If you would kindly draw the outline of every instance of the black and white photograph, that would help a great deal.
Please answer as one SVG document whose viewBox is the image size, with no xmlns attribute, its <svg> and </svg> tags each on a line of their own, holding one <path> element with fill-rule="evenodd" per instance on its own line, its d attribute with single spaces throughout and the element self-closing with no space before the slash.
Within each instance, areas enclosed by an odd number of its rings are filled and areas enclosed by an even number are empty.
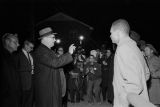
<svg viewBox="0 0 160 107">
<path fill-rule="evenodd" d="M 160 17 L 159 13 L 160 8 L 158 0 L 0 0 L 0 69 L 0 81 L 1 85 L 0 92 L 0 106 L 3 107 L 160 107 L 160 42 L 159 35 Z"/>
</svg>

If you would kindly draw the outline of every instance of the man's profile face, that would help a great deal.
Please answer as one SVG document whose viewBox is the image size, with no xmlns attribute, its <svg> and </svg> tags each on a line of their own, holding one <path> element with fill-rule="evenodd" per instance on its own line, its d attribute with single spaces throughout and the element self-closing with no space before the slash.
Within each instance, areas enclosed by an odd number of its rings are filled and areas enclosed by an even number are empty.
<svg viewBox="0 0 160 107">
<path fill-rule="evenodd" d="M 33 50 L 34 46 L 34 44 L 30 43 L 26 44 L 25 47 L 27 52 L 31 52 Z"/>
<path fill-rule="evenodd" d="M 108 57 L 111 55 L 111 50 L 107 50 L 107 53 L 106 53 Z"/>
<path fill-rule="evenodd" d="M 59 55 L 62 55 L 64 53 L 63 48 L 58 48 L 57 52 L 58 52 Z"/>
<path fill-rule="evenodd" d="M 144 52 L 146 56 L 150 56 L 153 52 L 154 51 L 149 48 L 149 47 L 145 47 L 144 50 Z"/>
<path fill-rule="evenodd" d="M 94 56 L 90 56 L 89 59 L 91 63 L 95 61 Z"/>
<path fill-rule="evenodd" d="M 113 29 L 113 27 L 111 27 L 110 33 L 111 33 L 110 37 L 112 41 L 112 43 L 118 43 L 119 40 L 118 35 L 118 31 Z"/>
<path fill-rule="evenodd" d="M 50 35 L 46 37 L 48 42 L 51 46 L 52 47 L 53 47 L 56 41 L 55 36 L 56 35 L 51 34 Z"/>
<path fill-rule="evenodd" d="M 19 47 L 19 42 L 17 37 L 11 37 L 8 43 L 8 45 L 11 49 L 12 47 L 12 50 L 17 51 L 18 45 Z"/>
</svg>

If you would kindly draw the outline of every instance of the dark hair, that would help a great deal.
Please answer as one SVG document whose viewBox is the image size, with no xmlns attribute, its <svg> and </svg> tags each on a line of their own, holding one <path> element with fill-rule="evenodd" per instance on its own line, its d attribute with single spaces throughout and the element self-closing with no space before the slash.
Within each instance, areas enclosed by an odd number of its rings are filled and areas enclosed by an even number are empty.
<svg viewBox="0 0 160 107">
<path fill-rule="evenodd" d="M 132 39 L 136 42 L 138 43 L 140 39 L 140 35 L 136 32 L 132 30 L 130 31 L 130 35 L 129 35 L 131 38 Z"/>
<path fill-rule="evenodd" d="M 26 39 L 23 43 L 23 47 L 26 45 L 33 44 L 34 46 L 34 42 L 32 40 L 28 39 Z"/>
</svg>

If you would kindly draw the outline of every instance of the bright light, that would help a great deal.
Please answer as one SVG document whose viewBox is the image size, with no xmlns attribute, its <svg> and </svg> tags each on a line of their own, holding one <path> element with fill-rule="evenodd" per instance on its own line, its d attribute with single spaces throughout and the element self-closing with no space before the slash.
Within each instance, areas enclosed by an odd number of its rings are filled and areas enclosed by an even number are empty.
<svg viewBox="0 0 160 107">
<path fill-rule="evenodd" d="M 79 36 L 79 39 L 82 40 L 84 39 L 84 36 L 80 35 L 82 36 Z"/>
<path fill-rule="evenodd" d="M 60 38 L 59 40 L 58 38 L 56 41 L 57 44 L 60 44 L 61 42 Z"/>
</svg>

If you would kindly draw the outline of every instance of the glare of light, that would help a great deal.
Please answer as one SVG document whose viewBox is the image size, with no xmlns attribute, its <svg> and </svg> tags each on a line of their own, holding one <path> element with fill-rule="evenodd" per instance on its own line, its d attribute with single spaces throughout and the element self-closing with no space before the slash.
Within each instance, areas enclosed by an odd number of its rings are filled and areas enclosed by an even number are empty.
<svg viewBox="0 0 160 107">
<path fill-rule="evenodd" d="M 82 40 L 84 39 L 84 36 L 80 35 L 82 36 L 79 36 L 79 39 Z"/>
<path fill-rule="evenodd" d="M 60 38 L 59 40 L 58 38 L 56 41 L 57 44 L 60 44 L 61 42 Z"/>
</svg>

